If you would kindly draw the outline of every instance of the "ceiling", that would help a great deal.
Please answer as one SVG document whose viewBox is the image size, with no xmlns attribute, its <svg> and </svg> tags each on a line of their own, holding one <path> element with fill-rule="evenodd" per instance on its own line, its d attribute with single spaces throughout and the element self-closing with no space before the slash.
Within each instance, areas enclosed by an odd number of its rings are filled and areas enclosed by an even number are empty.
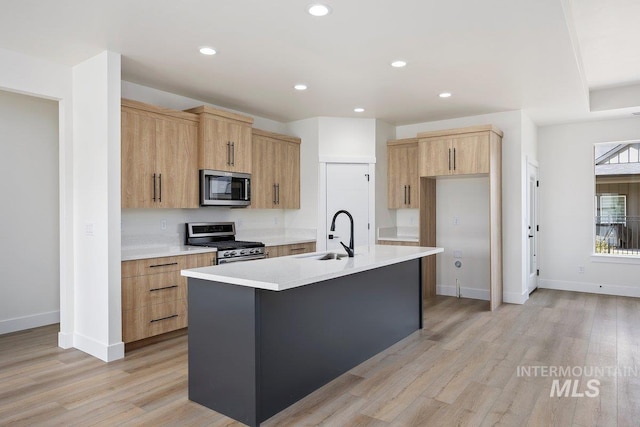
<svg viewBox="0 0 640 427">
<path fill-rule="evenodd" d="M 639 0 L 404 0 L 398 1 L 326 0 L 333 12 L 322 18 L 313 17 L 305 11 L 310 3 L 297 0 L 266 1 L 262 0 L 125 0 L 24 0 L 4 3 L 0 21 L 0 47 L 72 66 L 106 50 L 122 53 L 122 79 L 283 122 L 320 116 L 377 118 L 397 125 L 519 109 L 523 109 L 538 125 L 629 113 L 614 109 L 590 113 L 589 90 L 626 85 L 640 85 L 640 57 L 632 44 L 639 36 L 633 17 L 640 16 Z M 199 46 L 213 46 L 219 53 L 210 57 L 199 54 Z M 401 69 L 391 68 L 390 61 L 404 58 L 409 64 Z M 306 91 L 294 91 L 293 86 L 299 82 L 309 85 Z M 454 94 L 449 99 L 439 99 L 438 94 L 446 91 Z M 366 109 L 363 113 L 354 113 L 354 106 Z"/>
</svg>

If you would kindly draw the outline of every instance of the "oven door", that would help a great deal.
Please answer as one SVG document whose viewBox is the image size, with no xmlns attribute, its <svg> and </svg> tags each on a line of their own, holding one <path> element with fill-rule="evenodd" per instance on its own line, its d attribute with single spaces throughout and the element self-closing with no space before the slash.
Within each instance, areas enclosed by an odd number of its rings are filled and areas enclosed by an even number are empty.
<svg viewBox="0 0 640 427">
<path fill-rule="evenodd" d="M 218 259 L 217 262 L 218 265 L 222 264 L 235 262 L 248 261 L 260 259 L 265 259 L 267 255 L 263 254 L 259 254 L 261 255 L 256 255 L 246 256 L 231 258 L 226 258 Z"/>
<path fill-rule="evenodd" d="M 250 194 L 251 190 L 250 183 L 250 174 L 225 172 L 224 171 L 200 170 L 200 204 L 203 206 L 249 206 L 251 201 Z"/>
</svg>

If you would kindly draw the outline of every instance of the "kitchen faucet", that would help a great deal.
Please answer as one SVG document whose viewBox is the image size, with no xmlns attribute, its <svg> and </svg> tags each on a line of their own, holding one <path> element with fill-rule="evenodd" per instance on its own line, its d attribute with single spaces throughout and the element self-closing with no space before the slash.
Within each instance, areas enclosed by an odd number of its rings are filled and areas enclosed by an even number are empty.
<svg viewBox="0 0 640 427">
<path fill-rule="evenodd" d="M 349 257 L 354 257 L 354 221 L 352 215 L 348 211 L 344 210 L 340 210 L 335 213 L 331 224 L 330 231 L 335 231 L 335 222 L 338 215 L 342 213 L 346 214 L 350 220 L 350 242 L 348 248 L 342 241 L 338 242 L 343 246 L 347 253 Z"/>
</svg>

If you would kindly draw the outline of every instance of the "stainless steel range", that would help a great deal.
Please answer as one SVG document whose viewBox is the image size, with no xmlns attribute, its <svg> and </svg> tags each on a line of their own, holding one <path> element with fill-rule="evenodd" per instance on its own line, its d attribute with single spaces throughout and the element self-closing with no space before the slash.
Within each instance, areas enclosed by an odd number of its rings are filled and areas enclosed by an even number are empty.
<svg viewBox="0 0 640 427">
<path fill-rule="evenodd" d="M 186 223 L 186 245 L 217 248 L 217 264 L 252 260 L 265 258 L 264 244 L 260 242 L 240 241 L 235 240 L 235 222 L 200 222 L 198 223 Z"/>
</svg>

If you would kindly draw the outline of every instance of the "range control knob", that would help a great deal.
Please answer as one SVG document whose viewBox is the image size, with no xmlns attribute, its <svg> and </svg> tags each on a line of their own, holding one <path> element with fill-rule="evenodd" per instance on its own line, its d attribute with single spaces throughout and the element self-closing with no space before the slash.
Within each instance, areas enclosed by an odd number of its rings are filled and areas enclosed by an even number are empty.
<svg viewBox="0 0 640 427">
<path fill-rule="evenodd" d="M 231 254 L 229 252 L 225 252 L 224 255 L 224 257 L 229 257 Z"/>
</svg>

